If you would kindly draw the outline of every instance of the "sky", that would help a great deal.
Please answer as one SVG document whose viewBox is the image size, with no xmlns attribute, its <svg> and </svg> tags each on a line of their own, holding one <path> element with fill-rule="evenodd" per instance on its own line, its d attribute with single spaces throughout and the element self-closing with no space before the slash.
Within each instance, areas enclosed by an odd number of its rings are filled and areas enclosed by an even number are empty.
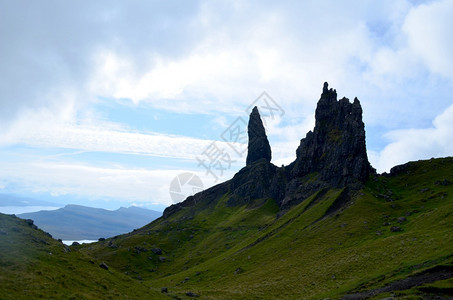
<svg viewBox="0 0 453 300">
<path fill-rule="evenodd" d="M 190 194 L 226 180 L 245 165 L 244 130 L 252 106 L 257 105 L 260 109 L 272 149 L 272 162 L 278 166 L 292 162 L 299 142 L 314 125 L 314 111 L 325 81 L 337 91 L 339 98 L 360 99 L 363 108 L 368 155 L 372 165 L 380 172 L 388 172 L 391 167 L 410 161 L 453 155 L 453 0 L 423 1 L 393 0 L 365 1 L 111 1 L 0 1 L 0 194 L 11 194 L 63 204 L 71 203 L 111 209 L 133 205 L 161 210 Z"/>
</svg>

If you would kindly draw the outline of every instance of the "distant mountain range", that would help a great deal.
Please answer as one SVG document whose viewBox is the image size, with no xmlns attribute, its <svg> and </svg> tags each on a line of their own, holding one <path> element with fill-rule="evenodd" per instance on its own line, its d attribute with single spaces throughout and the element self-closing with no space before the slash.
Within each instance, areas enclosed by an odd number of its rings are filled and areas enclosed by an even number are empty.
<svg viewBox="0 0 453 300">
<path fill-rule="evenodd" d="M 106 238 L 132 231 L 133 229 L 141 227 L 157 218 L 161 216 L 161 212 L 151 210 L 137 207 L 133 207 L 126 208 L 122 207 L 114 211 L 77 205 L 67 205 L 64 207 L 56 210 L 19 214 L 18 217 L 25 219 L 32 219 L 37 226 L 43 230 L 49 233 L 56 239 L 69 240 L 96 240 L 100 238 Z"/>
</svg>

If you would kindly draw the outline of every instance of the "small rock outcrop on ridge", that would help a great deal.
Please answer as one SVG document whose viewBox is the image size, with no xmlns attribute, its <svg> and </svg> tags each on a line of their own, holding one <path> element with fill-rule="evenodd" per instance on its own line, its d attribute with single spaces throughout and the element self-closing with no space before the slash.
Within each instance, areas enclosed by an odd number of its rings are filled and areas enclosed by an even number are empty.
<svg viewBox="0 0 453 300">
<path fill-rule="evenodd" d="M 359 101 L 356 97 L 352 103 L 346 98 L 338 100 L 336 91 L 328 88 L 328 84 L 324 83 L 323 91 L 317 105 L 315 116 L 316 121 L 314 130 L 307 133 L 296 150 L 296 160 L 288 166 L 277 167 L 271 163 L 271 148 L 257 107 L 254 107 L 250 116 L 248 127 L 249 142 L 246 166 L 236 173 L 232 179 L 190 197 L 178 204 L 168 207 L 164 212 L 164 218 L 185 207 L 191 207 L 199 202 L 208 204 L 228 193 L 228 205 L 259 204 L 263 199 L 272 198 L 284 210 L 303 201 L 312 195 L 318 192 L 322 193 L 332 188 L 344 188 L 338 202 L 333 205 L 329 213 L 342 207 L 349 201 L 351 193 L 361 188 L 371 173 L 376 172 L 369 163 L 366 151 L 364 124 L 362 120 L 362 109 Z"/>
<path fill-rule="evenodd" d="M 269 142 L 265 132 L 265 129 L 262 121 L 257 107 L 255 106 L 251 112 L 249 121 L 248 126 L 248 152 L 246 160 L 246 165 L 248 166 L 257 161 L 264 158 L 267 162 L 271 162 L 271 150 Z"/>
</svg>

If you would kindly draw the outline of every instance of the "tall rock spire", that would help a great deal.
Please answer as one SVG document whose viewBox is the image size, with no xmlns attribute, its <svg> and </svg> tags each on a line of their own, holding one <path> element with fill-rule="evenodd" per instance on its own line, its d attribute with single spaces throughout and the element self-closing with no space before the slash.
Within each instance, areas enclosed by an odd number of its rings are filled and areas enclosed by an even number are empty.
<svg viewBox="0 0 453 300">
<path fill-rule="evenodd" d="M 251 112 L 249 121 L 248 126 L 248 152 L 246 160 L 246 165 L 248 166 L 259 160 L 264 159 L 268 162 L 272 161 L 271 160 L 271 150 L 259 112 L 257 107 L 255 106 Z"/>
<path fill-rule="evenodd" d="M 315 116 L 316 120 L 314 130 L 307 133 L 305 138 L 301 140 L 296 152 L 296 160 L 287 166 L 277 167 L 271 163 L 271 150 L 257 106 L 253 108 L 248 125 L 248 133 L 249 139 L 246 166 L 236 173 L 232 179 L 189 197 L 183 202 L 177 205 L 172 205 L 164 211 L 164 218 L 184 207 L 192 206 L 201 201 L 210 203 L 228 193 L 227 205 L 249 205 L 254 206 L 263 204 L 263 199 L 272 198 L 280 207 L 282 211 L 307 199 L 316 193 L 322 195 L 330 189 L 342 189 L 341 194 L 329 208 L 327 213 L 331 213 L 343 207 L 352 197 L 351 195 L 361 189 L 371 173 L 375 172 L 368 160 L 365 141 L 365 130 L 363 121 L 361 104 L 356 97 L 352 103 L 345 97 L 337 101 L 337 92 L 333 89 L 329 89 L 328 84 L 324 83 L 322 93 L 317 105 Z"/>
<path fill-rule="evenodd" d="M 364 124 L 362 120 L 362 109 L 359 101 L 356 97 L 351 104 L 347 98 L 343 98 L 337 101 L 337 95 L 336 91 L 332 89 L 328 89 L 328 84 L 324 83 L 323 91 L 317 106 L 315 115 L 316 121 L 314 130 L 309 132 L 301 142 L 296 152 L 297 156 L 292 172 L 294 176 L 303 176 L 309 173 L 315 172 L 319 172 L 320 179 L 335 186 L 343 186 L 351 183 L 354 181 L 365 182 L 371 170 L 372 170 L 367 157 L 365 141 L 365 133 Z"/>
</svg>

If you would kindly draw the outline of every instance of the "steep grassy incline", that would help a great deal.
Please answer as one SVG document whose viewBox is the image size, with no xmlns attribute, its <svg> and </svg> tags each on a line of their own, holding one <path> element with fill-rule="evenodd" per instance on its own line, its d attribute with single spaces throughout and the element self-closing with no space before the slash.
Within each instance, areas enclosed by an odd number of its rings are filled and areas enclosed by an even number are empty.
<svg viewBox="0 0 453 300">
<path fill-rule="evenodd" d="M 143 299 L 144 295 L 151 297 L 151 299 L 168 298 L 161 294 L 154 291 L 147 286 L 111 268 L 107 270 L 99 266 L 101 262 L 91 258 L 80 252 L 72 251 L 61 243 L 53 239 L 43 231 L 38 229 L 30 222 L 8 215 L 0 214 L 0 299 L 34 299 L 38 298 L 51 299 Z"/>
<path fill-rule="evenodd" d="M 359 299 L 365 297 L 382 297 L 394 294 L 406 297 L 434 294 L 444 296 L 452 293 L 453 241 L 453 158 L 444 158 L 410 163 L 394 169 L 392 175 L 371 177 L 365 187 L 349 199 L 344 189 L 322 190 L 277 218 L 278 207 L 272 199 L 259 199 L 245 206 L 227 207 L 228 194 L 207 205 L 199 203 L 192 207 L 183 209 L 166 219 L 159 219 L 136 231 L 79 250 L 107 263 L 156 289 L 167 286 L 170 296 L 186 298 L 186 292 L 196 293 L 204 299 L 311 299 L 336 298 Z M 341 210 L 331 213 L 338 203 L 347 203 Z"/>
</svg>

